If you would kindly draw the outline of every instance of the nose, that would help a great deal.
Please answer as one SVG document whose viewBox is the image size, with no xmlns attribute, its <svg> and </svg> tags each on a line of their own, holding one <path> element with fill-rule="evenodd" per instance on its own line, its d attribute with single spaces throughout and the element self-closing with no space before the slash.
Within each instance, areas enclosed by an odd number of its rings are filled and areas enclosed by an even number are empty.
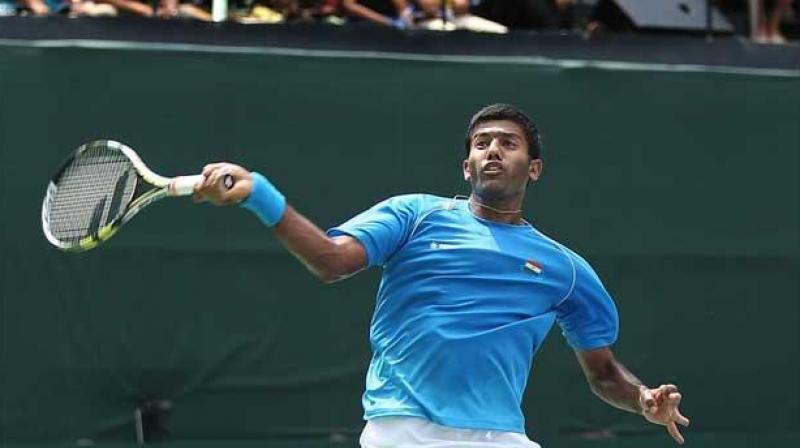
<svg viewBox="0 0 800 448">
<path fill-rule="evenodd" d="M 487 150 L 487 159 L 494 160 L 499 160 L 501 155 L 500 146 L 498 139 L 494 138 L 491 142 Z"/>
</svg>

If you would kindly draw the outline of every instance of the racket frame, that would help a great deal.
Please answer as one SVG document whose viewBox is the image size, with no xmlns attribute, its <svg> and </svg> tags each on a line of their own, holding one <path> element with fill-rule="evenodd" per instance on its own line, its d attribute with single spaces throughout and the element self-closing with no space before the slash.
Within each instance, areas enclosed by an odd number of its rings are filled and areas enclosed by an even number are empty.
<svg viewBox="0 0 800 448">
<path fill-rule="evenodd" d="M 44 234 L 50 243 L 62 250 L 73 252 L 82 252 L 93 248 L 112 237 L 121 227 L 147 206 L 154 202 L 164 198 L 191 195 L 195 184 L 203 180 L 203 175 L 181 176 L 170 178 L 159 175 L 148 168 L 136 152 L 125 144 L 112 140 L 96 140 L 81 145 L 62 165 L 57 174 L 49 182 L 45 198 L 43 202 L 41 216 Z M 50 230 L 48 212 L 49 204 L 58 188 L 53 180 L 58 180 L 71 161 L 82 152 L 97 144 L 103 144 L 110 148 L 118 150 L 130 161 L 138 176 L 155 188 L 144 193 L 128 204 L 123 214 L 97 230 L 96 234 L 90 235 L 83 238 L 76 243 L 66 243 L 56 238 Z M 139 185 L 138 181 L 134 189 Z"/>
</svg>

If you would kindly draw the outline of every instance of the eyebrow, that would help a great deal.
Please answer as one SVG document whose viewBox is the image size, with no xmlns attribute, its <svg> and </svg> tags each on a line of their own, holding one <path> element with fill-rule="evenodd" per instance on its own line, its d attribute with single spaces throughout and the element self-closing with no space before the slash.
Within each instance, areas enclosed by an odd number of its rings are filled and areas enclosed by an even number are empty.
<svg viewBox="0 0 800 448">
<path fill-rule="evenodd" d="M 481 132 L 473 134 L 472 139 L 473 141 L 479 138 L 486 136 L 501 136 L 509 138 L 514 138 L 522 140 L 522 136 L 514 133 L 505 132 L 499 131 L 493 132 Z"/>
</svg>

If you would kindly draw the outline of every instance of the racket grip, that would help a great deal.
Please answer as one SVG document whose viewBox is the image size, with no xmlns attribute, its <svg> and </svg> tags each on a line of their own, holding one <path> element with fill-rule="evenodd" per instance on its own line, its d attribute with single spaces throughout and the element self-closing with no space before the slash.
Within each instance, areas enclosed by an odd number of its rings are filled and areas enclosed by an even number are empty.
<svg viewBox="0 0 800 448">
<path fill-rule="evenodd" d="M 168 187 L 169 194 L 172 196 L 186 196 L 192 194 L 194 186 L 204 180 L 204 176 L 200 175 L 195 175 L 191 176 L 179 176 L 172 179 Z"/>
</svg>

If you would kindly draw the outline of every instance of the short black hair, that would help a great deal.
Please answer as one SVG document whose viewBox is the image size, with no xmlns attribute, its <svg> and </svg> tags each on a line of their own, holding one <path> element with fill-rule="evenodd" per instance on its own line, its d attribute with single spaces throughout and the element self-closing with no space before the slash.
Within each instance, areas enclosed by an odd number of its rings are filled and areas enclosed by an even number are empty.
<svg viewBox="0 0 800 448">
<path fill-rule="evenodd" d="M 465 146 L 467 154 L 469 154 L 471 143 L 471 136 L 476 126 L 483 122 L 497 120 L 506 120 L 511 121 L 519 125 L 524 132 L 528 145 L 529 156 L 533 159 L 537 159 L 541 158 L 542 145 L 541 136 L 534 122 L 520 109 L 515 106 L 508 104 L 498 103 L 486 106 L 480 109 L 470 120 L 465 139 Z"/>
</svg>

